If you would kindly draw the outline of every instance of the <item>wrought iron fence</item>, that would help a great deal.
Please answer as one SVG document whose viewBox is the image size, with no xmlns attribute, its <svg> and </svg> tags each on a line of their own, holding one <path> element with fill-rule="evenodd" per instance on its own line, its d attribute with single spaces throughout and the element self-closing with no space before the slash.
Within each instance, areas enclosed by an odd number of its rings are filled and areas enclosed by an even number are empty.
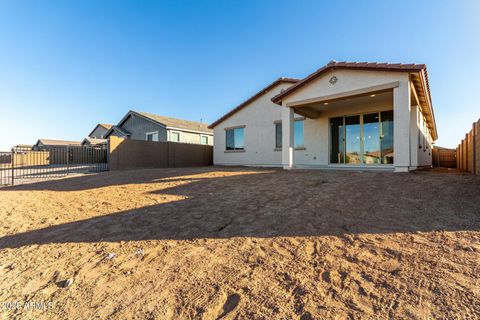
<svg viewBox="0 0 480 320">
<path fill-rule="evenodd" d="M 9 152 L 0 152 L 0 185 L 10 185 L 62 177 L 74 173 L 86 173 L 99 172 L 108 170 L 108 150 L 105 144 L 100 146 L 58 146 L 43 147 L 39 149 L 34 149 L 23 147 L 15 147 Z"/>
</svg>

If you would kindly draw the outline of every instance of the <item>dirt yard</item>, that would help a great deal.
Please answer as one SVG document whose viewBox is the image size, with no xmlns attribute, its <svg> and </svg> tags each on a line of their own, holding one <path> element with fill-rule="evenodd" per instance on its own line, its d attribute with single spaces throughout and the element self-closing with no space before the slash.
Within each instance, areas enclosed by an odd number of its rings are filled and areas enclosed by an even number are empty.
<svg viewBox="0 0 480 320">
<path fill-rule="evenodd" d="M 0 311 L 3 318 L 68 319 L 355 319 L 405 318 L 414 319 L 471 319 L 480 317 L 480 177 L 448 171 L 428 171 L 404 174 L 361 172 L 293 171 L 211 167 L 192 169 L 165 169 L 112 172 L 0 189 Z"/>
</svg>

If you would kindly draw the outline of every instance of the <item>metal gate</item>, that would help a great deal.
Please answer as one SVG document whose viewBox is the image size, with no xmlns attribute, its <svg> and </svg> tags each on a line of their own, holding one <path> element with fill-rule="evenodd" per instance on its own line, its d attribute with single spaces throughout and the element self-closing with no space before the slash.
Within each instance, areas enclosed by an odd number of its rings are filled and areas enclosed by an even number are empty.
<svg viewBox="0 0 480 320">
<path fill-rule="evenodd" d="M 0 185 L 11 185 L 52 179 L 66 176 L 69 174 L 75 174 L 99 172 L 108 170 L 108 149 L 105 144 L 100 146 L 72 146 L 46 147 L 39 150 L 34 150 L 24 147 L 15 147 L 9 152 L 0 152 Z"/>
</svg>

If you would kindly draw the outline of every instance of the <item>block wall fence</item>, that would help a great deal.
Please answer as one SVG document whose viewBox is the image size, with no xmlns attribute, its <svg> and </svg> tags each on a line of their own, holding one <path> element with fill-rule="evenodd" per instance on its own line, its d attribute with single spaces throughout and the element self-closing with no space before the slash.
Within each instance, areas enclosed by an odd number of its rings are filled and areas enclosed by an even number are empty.
<svg viewBox="0 0 480 320">
<path fill-rule="evenodd" d="M 480 175 L 480 120 L 472 124 L 472 129 L 466 134 L 464 139 L 461 142 L 456 149 L 457 157 L 457 169 L 464 172 L 469 172 L 475 174 Z"/>
<path fill-rule="evenodd" d="M 210 166 L 213 162 L 213 146 L 187 143 L 165 142 L 155 142 L 125 139 L 112 136 L 109 139 L 109 166 L 110 170 L 118 170 L 138 168 L 168 168 L 179 167 Z"/>
</svg>

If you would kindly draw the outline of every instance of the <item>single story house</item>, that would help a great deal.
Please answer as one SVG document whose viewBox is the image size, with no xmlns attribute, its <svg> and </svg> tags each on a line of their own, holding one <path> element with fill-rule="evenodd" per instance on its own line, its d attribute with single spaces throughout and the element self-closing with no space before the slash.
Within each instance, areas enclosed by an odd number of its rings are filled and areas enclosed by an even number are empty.
<svg viewBox="0 0 480 320">
<path fill-rule="evenodd" d="M 32 148 L 34 150 L 40 151 L 47 150 L 53 148 L 60 148 L 70 146 L 81 146 L 81 142 L 79 141 L 56 140 L 54 139 L 39 139 L 36 143 Z"/>
<path fill-rule="evenodd" d="M 214 132 L 214 165 L 272 166 L 286 168 L 370 169 L 403 172 L 432 166 L 432 146 L 437 137 L 437 132 L 433 110 L 426 65 L 421 64 L 361 63 L 332 61 L 303 79 L 280 78 L 269 85 L 210 125 Z"/>
<path fill-rule="evenodd" d="M 112 135 L 128 139 L 152 141 L 166 141 L 197 144 L 213 145 L 213 130 L 209 129 L 207 124 L 199 122 L 184 120 L 136 111 L 129 111 L 120 121 L 117 125 L 111 127 L 103 137 L 107 139 Z"/>
<path fill-rule="evenodd" d="M 111 124 L 97 124 L 87 137 L 90 138 L 99 139 L 103 139 L 104 136 L 107 132 L 113 125 Z"/>
<path fill-rule="evenodd" d="M 82 146 L 98 146 L 107 145 L 107 139 L 97 138 L 87 137 L 81 142 Z"/>
</svg>

